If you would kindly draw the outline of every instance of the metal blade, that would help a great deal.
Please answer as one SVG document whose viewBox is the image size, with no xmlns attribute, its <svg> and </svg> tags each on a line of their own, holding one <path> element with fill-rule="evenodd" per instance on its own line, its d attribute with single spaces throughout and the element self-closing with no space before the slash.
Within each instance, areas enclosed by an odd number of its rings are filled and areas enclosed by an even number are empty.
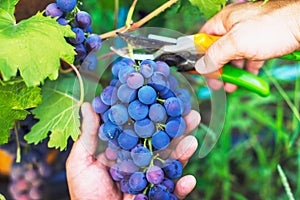
<svg viewBox="0 0 300 200">
<path fill-rule="evenodd" d="M 117 32 L 118 36 L 131 45 L 136 48 L 145 49 L 159 49 L 167 45 L 176 45 L 176 43 L 161 41 L 162 40 L 153 39 L 146 37 L 135 35 L 134 35 L 127 33 L 118 33 Z"/>
</svg>

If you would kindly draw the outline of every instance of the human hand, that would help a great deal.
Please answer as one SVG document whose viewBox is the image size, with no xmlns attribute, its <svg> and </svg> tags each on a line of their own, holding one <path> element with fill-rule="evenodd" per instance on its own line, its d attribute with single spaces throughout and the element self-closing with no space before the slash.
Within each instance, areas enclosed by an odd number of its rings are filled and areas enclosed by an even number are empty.
<svg viewBox="0 0 300 200">
<path fill-rule="evenodd" d="M 92 106 L 88 103 L 84 103 L 81 108 L 83 118 L 82 123 L 82 133 L 78 140 L 74 143 L 66 164 L 67 179 L 71 200 L 83 200 L 81 199 L 89 200 L 95 199 L 116 200 L 132 200 L 135 196 L 128 194 L 123 194 L 120 189 L 117 183 L 112 180 L 109 173 L 109 167 L 103 163 L 108 162 L 103 153 L 99 155 L 93 155 L 96 151 L 98 138 L 97 134 L 100 120 L 98 115 L 93 111 Z M 172 156 L 179 160 L 184 166 L 197 148 L 198 144 L 194 136 L 187 136 L 182 139 L 172 154 Z M 190 174 L 179 179 L 176 185 L 174 194 L 180 199 L 184 199 L 193 189 L 195 187 L 196 181 L 195 177 Z M 189 132 L 196 128 L 200 122 L 200 117 L 199 113 L 195 111 L 191 111 L 185 118 L 187 125 L 186 132 Z"/>
<path fill-rule="evenodd" d="M 300 5 L 299 1 L 295 0 L 279 0 L 267 2 L 264 6 L 260 6 L 263 2 L 250 2 L 233 4 L 226 7 L 208 21 L 199 31 L 209 34 L 223 36 L 209 47 L 206 53 L 196 64 L 196 70 L 202 74 L 207 74 L 216 71 L 231 60 L 237 67 L 244 68 L 252 73 L 257 74 L 263 65 L 263 61 L 269 59 L 281 56 L 292 52 L 299 49 L 300 33 L 300 17 L 299 13 Z M 231 84 L 226 84 L 224 89 L 231 93 L 237 87 Z M 210 86 L 218 88 L 220 84 L 214 84 L 217 80 L 208 80 Z M 244 62 L 245 58 L 249 61 Z"/>
</svg>

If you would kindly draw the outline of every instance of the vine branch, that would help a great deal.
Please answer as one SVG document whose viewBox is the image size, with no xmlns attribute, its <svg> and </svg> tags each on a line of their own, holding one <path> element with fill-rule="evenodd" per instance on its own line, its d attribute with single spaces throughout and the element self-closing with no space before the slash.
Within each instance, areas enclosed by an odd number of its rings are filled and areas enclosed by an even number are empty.
<svg viewBox="0 0 300 200">
<path fill-rule="evenodd" d="M 146 16 L 140 20 L 134 23 L 128 28 L 126 25 L 120 28 L 103 34 L 99 35 L 101 39 L 106 39 L 112 37 L 117 36 L 117 32 L 124 32 L 128 30 L 134 30 L 140 27 L 161 13 L 165 10 L 170 7 L 178 1 L 179 0 L 169 0 L 169 1 L 165 3 L 156 9 Z"/>
<path fill-rule="evenodd" d="M 77 77 L 79 82 L 80 88 L 80 96 L 79 105 L 81 106 L 84 101 L 84 86 L 82 77 L 80 73 L 77 68 L 77 67 L 63 59 L 60 59 L 64 62 L 69 65 L 76 74 Z"/>
</svg>

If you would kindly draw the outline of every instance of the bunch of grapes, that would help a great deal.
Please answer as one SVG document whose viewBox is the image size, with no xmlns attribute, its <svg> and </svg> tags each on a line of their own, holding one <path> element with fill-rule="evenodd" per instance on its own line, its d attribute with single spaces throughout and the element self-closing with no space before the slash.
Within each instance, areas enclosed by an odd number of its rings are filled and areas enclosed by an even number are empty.
<svg viewBox="0 0 300 200">
<path fill-rule="evenodd" d="M 46 16 L 50 16 L 53 18 L 57 18 L 57 22 L 63 26 L 68 25 L 72 26 L 72 30 L 76 36 L 75 38 L 67 38 L 67 42 L 74 46 L 75 50 L 77 54 L 75 57 L 75 64 L 81 64 L 84 70 L 94 70 L 97 65 L 97 57 L 95 53 L 101 48 L 102 40 L 97 34 L 93 34 L 91 24 L 92 22 L 91 17 L 88 13 L 84 11 L 80 11 L 77 7 L 77 0 L 56 0 L 56 3 L 52 3 L 47 6 L 45 12 Z"/>
<path fill-rule="evenodd" d="M 144 60 L 138 65 L 130 59 L 125 58 L 112 65 L 112 70 L 113 78 L 108 86 L 105 87 L 100 95 L 95 97 L 92 102 L 93 109 L 100 114 L 103 122 L 100 126 L 98 134 L 100 139 L 108 142 L 105 151 L 106 159 L 117 162 L 110 169 L 110 173 L 113 180 L 120 183 L 120 187 L 123 193 L 135 194 L 135 200 L 161 200 L 178 199 L 173 193 L 175 185 L 174 180 L 182 176 L 182 164 L 177 160 L 169 157 L 170 150 L 175 144 L 175 138 L 182 136 L 186 128 L 186 123 L 183 117 L 191 111 L 191 97 L 189 91 L 183 88 L 179 88 L 177 79 L 170 74 L 170 67 L 163 61 Z"/>
<path fill-rule="evenodd" d="M 39 200 L 43 199 L 43 192 L 45 180 L 47 178 L 51 175 L 51 167 L 47 164 L 45 160 L 42 156 L 42 154 L 40 154 L 36 151 L 31 150 L 22 156 L 22 161 L 19 163 L 14 163 L 11 168 L 10 178 L 9 191 L 11 195 L 14 200 Z"/>
</svg>

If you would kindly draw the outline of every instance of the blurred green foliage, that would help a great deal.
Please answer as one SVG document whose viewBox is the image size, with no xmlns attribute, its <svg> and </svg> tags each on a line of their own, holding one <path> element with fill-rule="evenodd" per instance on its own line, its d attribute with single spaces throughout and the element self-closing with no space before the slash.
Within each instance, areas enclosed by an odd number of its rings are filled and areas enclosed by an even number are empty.
<svg viewBox="0 0 300 200">
<path fill-rule="evenodd" d="M 255 200 L 265 200 L 272 199 L 281 200 L 290 199 L 284 187 L 290 187 L 295 199 L 300 199 L 300 155 L 299 144 L 300 122 L 298 117 L 300 100 L 300 79 L 289 81 L 280 81 L 269 76 L 271 70 L 287 63 L 273 59 L 264 66 L 265 73 L 260 74 L 271 84 L 272 94 L 268 97 L 264 98 L 239 88 L 235 93 L 227 94 L 227 111 L 225 124 L 221 136 L 213 150 L 206 157 L 201 159 L 195 154 L 185 169 L 185 174 L 192 174 L 196 176 L 197 180 L 196 188 L 187 199 L 222 200 L 244 200 L 248 199 Z M 205 16 L 187 0 L 182 0 L 149 22 L 145 26 L 169 28 L 187 34 L 191 34 L 197 32 L 205 21 Z M 84 2 L 82 9 L 90 12 L 93 19 L 93 31 L 100 34 L 113 30 L 115 26 L 115 1 L 89 0 Z M 139 0 L 132 20 L 139 20 L 166 1 L 153 0 L 151 1 Z M 132 1 L 120 0 L 119 5 L 120 16 L 118 20 L 118 26 L 123 26 L 126 19 L 126 11 L 130 6 Z M 199 99 L 201 115 L 204 123 L 208 121 L 210 116 L 210 100 Z M 203 129 L 199 128 L 195 133 L 200 147 L 206 133 Z M 281 166 L 288 182 L 284 181 L 278 170 L 278 165 Z M 205 84 L 205 80 L 203 85 L 191 82 L 196 92 Z M 293 105 L 294 111 L 290 110 Z M 299 63 L 289 63 L 297 65 Z"/>
</svg>

